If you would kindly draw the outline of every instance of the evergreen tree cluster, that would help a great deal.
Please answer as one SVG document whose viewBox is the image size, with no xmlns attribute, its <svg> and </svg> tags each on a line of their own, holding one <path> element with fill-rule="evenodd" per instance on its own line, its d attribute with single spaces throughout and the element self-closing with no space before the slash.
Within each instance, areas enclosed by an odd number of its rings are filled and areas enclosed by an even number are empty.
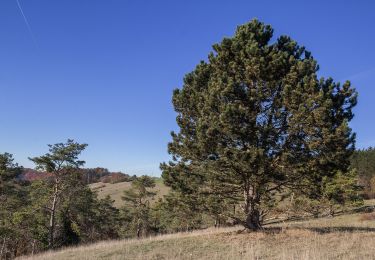
<svg viewBox="0 0 375 260">
<path fill-rule="evenodd" d="M 151 200 L 156 194 L 154 190 L 155 184 L 154 178 L 148 176 L 132 177 L 131 188 L 123 192 L 123 207 L 119 208 L 114 207 L 114 201 L 108 196 L 102 199 L 98 198 L 97 193 L 91 190 L 86 179 L 88 171 L 81 168 L 85 162 L 79 159 L 81 152 L 86 148 L 87 144 L 80 144 L 72 140 L 66 142 L 49 146 L 49 152 L 39 157 L 30 158 L 35 164 L 40 173 L 47 178 L 37 178 L 30 182 L 21 178 L 24 169 L 14 162 L 12 155 L 8 153 L 0 154 L 0 259 L 9 259 L 26 254 L 35 254 L 42 251 L 73 245 L 92 243 L 96 241 L 121 238 L 142 237 L 154 234 L 181 231 L 185 231 L 202 227 L 201 212 L 195 211 L 187 211 L 186 205 L 179 202 L 179 199 L 172 194 L 152 205 Z"/>
<path fill-rule="evenodd" d="M 198 196 L 194 193 L 186 194 L 174 190 L 153 204 L 152 199 L 156 194 L 154 190 L 155 184 L 154 178 L 147 176 L 136 177 L 132 182 L 130 189 L 124 191 L 123 200 L 123 206 L 119 209 L 113 206 L 113 200 L 108 196 L 102 199 L 98 199 L 97 194 L 91 190 L 85 181 L 79 168 L 84 162 L 78 159 L 79 154 L 86 146 L 70 140 L 64 144 L 58 144 L 50 146 L 50 152 L 40 157 L 31 158 L 36 164 L 38 168 L 50 172 L 54 178 L 46 178 L 28 182 L 19 177 L 24 169 L 14 162 L 12 155 L 7 153 L 0 155 L 0 239 L 1 245 L 0 258 L 6 259 L 26 254 L 33 254 L 49 249 L 55 249 L 65 246 L 90 243 L 101 240 L 138 237 L 167 233 L 184 232 L 214 226 L 242 224 L 232 220 L 229 215 L 241 217 L 241 205 L 230 200 L 223 200 L 219 197 L 208 195 L 204 197 Z M 321 214 L 323 209 L 329 209 L 332 214 L 340 207 L 350 205 L 354 202 L 361 204 L 361 199 L 358 195 L 356 174 L 353 169 L 350 174 L 337 174 L 334 179 L 324 179 L 322 188 L 323 192 L 321 199 L 312 199 L 308 197 L 299 195 L 288 205 L 289 209 L 293 208 L 295 213 L 307 212 L 315 216 Z M 270 200 L 268 207 L 274 206 Z M 287 211 L 282 209 L 283 214 Z"/>
<path fill-rule="evenodd" d="M 23 172 L 22 168 L 13 162 L 12 154 L 0 154 L 0 236 L 0 259 L 6 259 L 25 254 L 33 254 L 48 249 L 54 249 L 59 247 L 81 243 L 87 243 L 105 239 L 111 239 L 118 238 L 119 210 L 113 206 L 113 202 L 108 197 L 100 201 L 83 180 L 79 167 L 85 163 L 77 158 L 85 148 L 86 144 L 79 144 L 69 139 L 67 142 L 49 146 L 49 153 L 39 157 L 29 158 L 36 164 L 36 168 L 49 173 L 53 177 L 40 179 L 32 182 L 24 181 L 20 176 Z"/>
</svg>

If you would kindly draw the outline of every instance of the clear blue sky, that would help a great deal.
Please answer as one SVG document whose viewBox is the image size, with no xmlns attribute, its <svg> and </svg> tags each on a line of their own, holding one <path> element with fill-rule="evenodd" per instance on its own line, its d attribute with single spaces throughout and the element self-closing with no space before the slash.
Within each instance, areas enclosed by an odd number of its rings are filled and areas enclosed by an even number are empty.
<svg viewBox="0 0 375 260">
<path fill-rule="evenodd" d="M 134 174 L 160 174 L 158 167 L 161 161 L 168 160 L 167 147 L 170 131 L 176 129 L 175 116 L 171 103 L 172 89 L 181 86 L 183 75 L 192 70 L 201 59 L 206 59 L 213 43 L 233 34 L 235 27 L 256 17 L 274 27 L 276 35 L 287 34 L 309 49 L 321 66 L 320 76 L 330 76 L 339 81 L 350 79 L 357 88 L 360 95 L 355 118 L 351 124 L 358 136 L 357 147 L 362 148 L 375 145 L 375 14 L 375 1 L 212 1 L 184 1 L 56 0 L 18 0 L 29 23 L 28 27 L 18 7 L 16 0 L 0 0 L 0 152 L 12 152 L 20 164 L 29 167 L 33 166 L 26 157 L 40 155 L 47 151 L 46 144 L 59 142 L 70 138 L 90 144 L 83 155 L 88 167 L 101 166 Z"/>
</svg>

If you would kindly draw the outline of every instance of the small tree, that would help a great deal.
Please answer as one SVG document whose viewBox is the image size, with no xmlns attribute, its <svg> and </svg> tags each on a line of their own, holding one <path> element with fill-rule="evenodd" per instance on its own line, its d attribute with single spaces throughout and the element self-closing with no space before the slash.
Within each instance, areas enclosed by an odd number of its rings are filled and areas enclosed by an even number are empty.
<svg viewBox="0 0 375 260">
<path fill-rule="evenodd" d="M 59 222 L 62 226 L 60 230 L 60 244 L 65 246 L 74 244 L 94 242 L 99 240 L 110 239 L 115 239 L 119 238 L 119 210 L 113 206 L 113 200 L 108 196 L 103 199 L 98 199 L 97 194 L 90 189 L 79 173 L 72 173 L 66 183 L 70 187 L 64 192 L 64 196 L 61 198 L 60 207 L 57 218 Z"/>
<path fill-rule="evenodd" d="M 357 174 L 355 170 L 351 170 L 346 175 L 341 172 L 337 172 L 335 176 L 331 178 L 325 177 L 323 180 L 323 192 L 321 201 L 327 205 L 331 216 L 334 216 L 335 212 L 335 207 L 339 206 L 340 207 L 354 206 L 358 206 L 363 204 L 363 200 L 360 194 L 362 188 L 358 184 L 358 179 Z"/>
<path fill-rule="evenodd" d="M 356 170 L 351 170 L 344 174 L 339 171 L 332 177 L 325 176 L 322 180 L 319 194 L 311 194 L 301 191 L 292 202 L 290 205 L 296 213 L 300 213 L 304 212 L 310 214 L 316 217 L 327 212 L 333 217 L 335 215 L 335 211 L 340 208 L 359 206 L 363 204 L 363 200 L 361 192 L 362 190 L 362 186 L 358 185 L 358 178 Z"/>
<path fill-rule="evenodd" d="M 201 199 L 191 196 L 189 196 L 178 193 L 172 191 L 165 195 L 164 198 L 159 200 L 153 208 L 153 224 L 159 232 L 169 233 L 174 232 L 189 231 L 195 229 L 202 228 L 203 224 L 203 210 L 201 202 L 198 201 Z"/>
<path fill-rule="evenodd" d="M 114 206 L 114 200 L 111 199 L 110 196 L 106 196 L 106 197 L 98 201 L 98 205 L 95 210 L 96 214 L 96 236 L 99 238 L 95 240 L 112 239 L 118 239 L 120 234 L 119 230 L 120 228 L 120 213 L 119 209 Z"/>
<path fill-rule="evenodd" d="M 155 187 L 155 181 L 151 177 L 147 176 L 142 176 L 137 178 L 133 181 L 129 190 L 125 190 L 122 199 L 125 203 L 123 210 L 124 215 L 126 220 L 130 222 L 131 228 L 135 228 L 138 239 L 141 235 L 145 235 L 149 230 L 150 222 L 150 199 L 154 197 L 156 193 L 149 190 Z"/>
<path fill-rule="evenodd" d="M 79 167 L 83 166 L 85 162 L 78 159 L 78 157 L 87 146 L 87 144 L 80 144 L 70 139 L 65 143 L 60 143 L 52 145 L 49 145 L 49 153 L 39 157 L 28 158 L 36 164 L 36 168 L 51 173 L 52 175 L 52 188 L 50 192 L 49 205 L 45 208 L 49 211 L 48 238 L 48 247 L 52 249 L 55 245 L 56 221 L 56 217 L 61 197 L 67 188 L 66 181 L 70 175 L 76 172 Z"/>
</svg>

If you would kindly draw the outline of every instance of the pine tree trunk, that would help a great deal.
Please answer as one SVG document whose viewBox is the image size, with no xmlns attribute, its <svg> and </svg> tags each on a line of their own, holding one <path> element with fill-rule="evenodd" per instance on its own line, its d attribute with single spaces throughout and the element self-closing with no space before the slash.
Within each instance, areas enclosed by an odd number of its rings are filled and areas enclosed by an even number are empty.
<svg viewBox="0 0 375 260">
<path fill-rule="evenodd" d="M 245 205 L 244 209 L 246 217 L 245 223 L 245 227 L 250 230 L 255 231 L 256 231 L 262 228 L 261 223 L 259 210 L 257 206 L 259 205 L 259 199 L 257 195 L 256 197 L 255 189 L 251 187 L 251 188 L 247 189 L 244 194 L 245 196 Z"/>
<path fill-rule="evenodd" d="M 138 220 L 137 225 L 137 238 L 140 238 L 141 229 L 140 224 L 140 220 Z"/>
<path fill-rule="evenodd" d="M 53 199 L 50 211 L 49 233 L 49 237 L 48 246 L 50 249 L 54 247 L 54 243 L 55 225 L 56 213 L 58 197 L 58 191 L 59 193 L 58 186 L 58 181 L 57 179 L 55 183 Z"/>
<path fill-rule="evenodd" d="M 247 212 L 246 221 L 246 228 L 247 228 L 251 230 L 256 231 L 262 228 L 260 218 L 260 214 L 258 209 L 253 208 Z"/>
<path fill-rule="evenodd" d="M 332 205 L 330 205 L 329 209 L 329 213 L 331 217 L 334 217 L 335 213 L 334 206 Z"/>
<path fill-rule="evenodd" d="M 33 256 L 35 252 L 35 248 L 36 240 L 34 239 L 33 238 L 32 249 L 31 255 Z"/>
<path fill-rule="evenodd" d="M 7 238 L 3 238 L 3 241 L 0 253 L 0 259 L 3 259 L 3 254 L 5 249 L 6 239 Z"/>
<path fill-rule="evenodd" d="M 219 227 L 219 221 L 217 216 L 215 219 L 214 227 L 217 228 Z"/>
</svg>

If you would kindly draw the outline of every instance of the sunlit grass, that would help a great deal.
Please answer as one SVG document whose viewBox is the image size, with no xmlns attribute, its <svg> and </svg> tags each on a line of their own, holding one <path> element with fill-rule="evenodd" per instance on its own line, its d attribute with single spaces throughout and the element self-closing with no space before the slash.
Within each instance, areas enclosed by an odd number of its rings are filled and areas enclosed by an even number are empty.
<svg viewBox="0 0 375 260">
<path fill-rule="evenodd" d="M 124 203 L 123 202 L 121 198 L 123 196 L 123 192 L 131 187 L 131 182 L 122 182 L 111 184 L 113 183 L 105 183 L 100 182 L 96 183 L 90 184 L 90 188 L 93 190 L 98 192 L 98 196 L 99 198 L 103 198 L 108 195 L 114 200 L 114 206 L 118 208 L 122 207 Z M 153 190 L 157 194 L 153 199 L 152 201 L 154 202 L 168 193 L 169 189 L 169 188 L 165 186 L 160 178 L 159 177 L 155 183 L 155 188 L 151 190 Z"/>
<path fill-rule="evenodd" d="M 374 259 L 375 253 L 375 220 L 363 220 L 363 214 L 350 214 L 331 218 L 314 219 L 306 221 L 287 222 L 268 226 L 264 231 L 255 233 L 241 232 L 242 227 L 235 227 L 214 229 L 214 228 L 188 233 L 180 233 L 140 239 L 101 242 L 96 244 L 74 248 L 69 248 L 55 252 L 48 252 L 30 259 L 165 259 L 289 259 Z"/>
</svg>

